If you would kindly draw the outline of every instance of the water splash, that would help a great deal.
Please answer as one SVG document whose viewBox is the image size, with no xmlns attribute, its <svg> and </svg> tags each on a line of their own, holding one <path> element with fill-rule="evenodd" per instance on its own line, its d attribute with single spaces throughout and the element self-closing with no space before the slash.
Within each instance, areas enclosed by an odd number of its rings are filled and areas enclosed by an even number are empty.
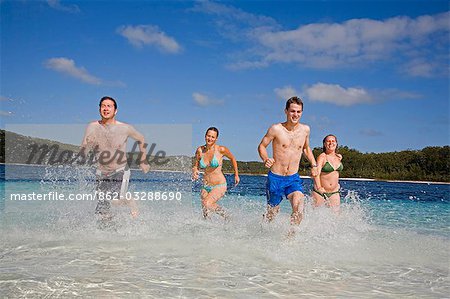
<svg viewBox="0 0 450 299">
<path fill-rule="evenodd" d="M 174 188 L 182 192 L 182 201 L 153 201 L 139 202 L 140 215 L 138 219 L 132 219 L 126 207 L 117 207 L 114 227 L 110 230 L 99 229 L 94 213 L 96 201 L 74 202 L 8 202 L 0 217 L 0 256 L 1 264 L 0 287 L 10 296 L 34 295 L 42 297 L 52 295 L 105 296 L 212 297 L 264 296 L 268 297 L 331 296 L 356 297 L 374 294 L 374 286 L 378 286 L 375 291 L 382 296 L 401 297 L 413 296 L 444 297 L 448 292 L 448 268 L 441 262 L 448 259 L 449 237 L 421 233 L 398 225 L 390 225 L 389 217 L 401 220 L 410 207 L 401 205 L 397 201 L 369 200 L 366 190 L 347 188 L 338 214 L 325 207 L 313 209 L 308 196 L 304 219 L 293 235 L 287 236 L 292 227 L 289 222 L 291 207 L 287 201 L 283 201 L 280 213 L 272 223 L 262 222 L 262 216 L 266 207 L 260 181 L 248 183 L 249 189 L 236 188 L 219 202 L 231 215 L 231 221 L 226 223 L 218 216 L 207 222 L 201 218 L 201 206 L 198 191 L 192 192 L 190 178 L 186 175 L 152 173 L 147 177 L 133 173 L 135 180 L 129 188 L 134 191 Z M 46 170 L 45 180 L 35 182 L 6 182 L 9 190 L 54 190 L 60 192 L 85 192 L 95 185 L 92 174 L 83 169 L 59 176 L 58 170 Z M 390 191 L 380 188 L 388 200 L 392 196 Z M 431 205 L 421 201 L 421 208 L 423 212 Z M 376 192 L 371 190 L 370 198 L 377 198 Z M 408 200 L 405 204 L 419 204 Z"/>
</svg>

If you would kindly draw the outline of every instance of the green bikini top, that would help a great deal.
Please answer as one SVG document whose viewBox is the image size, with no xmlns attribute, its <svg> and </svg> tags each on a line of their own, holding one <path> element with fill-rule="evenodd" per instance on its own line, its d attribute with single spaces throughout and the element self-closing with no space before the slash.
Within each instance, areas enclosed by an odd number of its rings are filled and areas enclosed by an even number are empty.
<svg viewBox="0 0 450 299">
<path fill-rule="evenodd" d="M 340 164 L 338 168 L 334 169 L 334 168 L 327 160 L 324 166 L 323 166 L 321 171 L 324 172 L 329 173 L 334 171 L 338 171 L 339 172 L 343 170 L 343 166 L 342 161 Z"/>
<path fill-rule="evenodd" d="M 215 152 L 208 166 L 205 162 L 204 163 L 203 155 L 201 158 L 199 162 L 199 166 L 204 169 L 205 168 L 209 167 L 207 166 L 214 168 L 217 168 L 220 164 L 217 158 L 216 157 Z"/>
</svg>

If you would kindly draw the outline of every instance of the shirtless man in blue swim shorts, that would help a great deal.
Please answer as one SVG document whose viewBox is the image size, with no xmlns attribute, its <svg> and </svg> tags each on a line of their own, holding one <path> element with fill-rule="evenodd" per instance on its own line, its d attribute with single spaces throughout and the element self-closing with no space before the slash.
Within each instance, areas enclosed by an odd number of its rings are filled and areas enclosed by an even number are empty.
<svg viewBox="0 0 450 299">
<path fill-rule="evenodd" d="M 302 181 L 298 174 L 300 160 L 303 152 L 312 166 L 311 172 L 314 177 L 318 172 L 315 158 L 309 145 L 310 127 L 299 122 L 303 111 L 303 103 L 301 99 L 297 97 L 291 97 L 286 103 L 285 111 L 286 117 L 286 121 L 282 123 L 278 123 L 271 126 L 261 141 L 258 148 L 258 152 L 266 167 L 270 169 L 268 176 L 266 188 L 267 200 L 267 211 L 264 217 L 271 222 L 278 213 L 280 209 L 279 205 L 285 195 L 292 205 L 291 224 L 299 225 L 303 218 L 304 200 Z M 272 141 L 273 158 L 270 158 L 267 151 L 267 147 Z"/>
<path fill-rule="evenodd" d="M 138 142 L 141 156 L 139 166 L 144 173 L 149 172 L 149 166 L 146 157 L 144 136 L 136 130 L 133 126 L 116 120 L 117 108 L 117 103 L 112 97 L 104 97 L 100 100 L 99 109 L 101 120 L 91 122 L 86 129 L 85 135 L 81 146 L 82 150 L 95 148 L 98 157 L 96 177 L 97 185 L 97 197 L 98 201 L 95 213 L 100 216 L 100 220 L 107 220 L 111 219 L 112 215 L 110 210 L 111 202 L 130 205 L 131 214 L 134 219 L 139 214 L 135 200 L 126 201 L 125 196 L 128 186 L 130 176 L 130 172 L 126 155 L 126 148 L 128 137 L 130 137 Z"/>
</svg>

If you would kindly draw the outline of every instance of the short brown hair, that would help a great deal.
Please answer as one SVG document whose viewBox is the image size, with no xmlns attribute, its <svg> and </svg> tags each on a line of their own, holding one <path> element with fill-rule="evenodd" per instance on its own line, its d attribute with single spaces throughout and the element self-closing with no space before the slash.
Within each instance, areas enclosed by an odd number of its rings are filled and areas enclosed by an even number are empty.
<svg viewBox="0 0 450 299">
<path fill-rule="evenodd" d="M 285 109 L 288 110 L 291 104 L 293 103 L 301 106 L 302 108 L 302 112 L 303 110 L 303 103 L 302 99 L 296 96 L 294 96 L 292 97 L 287 100 Z"/>
<path fill-rule="evenodd" d="M 114 98 L 107 96 L 105 96 L 101 98 L 99 103 L 99 107 L 101 107 L 102 102 L 106 100 L 111 100 L 113 103 L 115 110 L 117 109 L 117 104 L 115 100 L 116 99 L 112 99 Z"/>
</svg>

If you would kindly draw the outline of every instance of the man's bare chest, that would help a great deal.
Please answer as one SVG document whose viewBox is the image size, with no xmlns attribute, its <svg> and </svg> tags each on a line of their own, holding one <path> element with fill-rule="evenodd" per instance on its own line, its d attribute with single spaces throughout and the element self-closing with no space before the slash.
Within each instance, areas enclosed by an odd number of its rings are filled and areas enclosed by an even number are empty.
<svg viewBox="0 0 450 299">
<path fill-rule="evenodd" d="M 303 148 L 305 141 L 306 135 L 298 132 L 294 132 L 292 133 L 280 134 L 280 136 L 274 140 L 274 145 L 283 149 L 288 149 L 292 150 L 301 151 Z"/>
<path fill-rule="evenodd" d="M 100 126 L 95 130 L 94 135 L 95 143 L 101 148 L 105 150 L 109 150 L 120 149 L 125 145 L 128 137 L 128 134 L 126 128 L 121 126 Z"/>
</svg>

